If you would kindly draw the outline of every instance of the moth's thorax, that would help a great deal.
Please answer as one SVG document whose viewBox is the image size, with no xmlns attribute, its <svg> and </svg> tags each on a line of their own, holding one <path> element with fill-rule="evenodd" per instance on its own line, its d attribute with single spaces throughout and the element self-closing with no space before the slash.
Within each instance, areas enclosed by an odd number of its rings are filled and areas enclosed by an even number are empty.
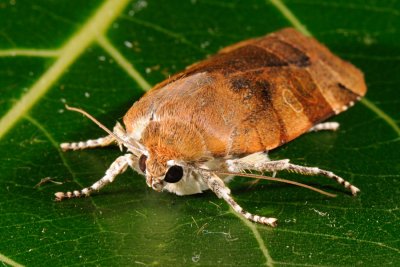
<svg viewBox="0 0 400 267">
<path fill-rule="evenodd" d="M 226 102 L 226 107 L 219 103 L 219 110 L 215 110 L 215 105 L 220 93 L 214 90 L 224 91 L 224 84 L 214 75 L 207 73 L 200 73 L 180 79 L 159 89 L 153 89 L 133 105 L 124 118 L 126 129 L 129 134 L 148 148 L 152 147 L 156 150 L 162 150 L 189 161 L 217 155 L 222 156 L 226 154 L 228 140 L 231 130 L 230 128 L 236 118 L 233 106 Z"/>
</svg>

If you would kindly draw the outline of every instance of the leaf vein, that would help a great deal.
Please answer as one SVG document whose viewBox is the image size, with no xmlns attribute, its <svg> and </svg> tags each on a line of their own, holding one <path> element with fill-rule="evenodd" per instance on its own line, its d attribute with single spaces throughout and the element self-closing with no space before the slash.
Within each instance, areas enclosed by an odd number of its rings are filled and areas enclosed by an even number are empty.
<svg viewBox="0 0 400 267">
<path fill-rule="evenodd" d="M 4 50 L 0 50 L 0 57 L 20 56 L 37 57 L 56 57 L 60 55 L 60 51 L 56 50 L 52 50 L 26 49 L 6 49 Z"/>
<path fill-rule="evenodd" d="M 69 165 L 60 148 L 58 144 L 48 131 L 37 121 L 33 118 L 27 115 L 26 114 L 25 118 L 40 130 L 46 137 L 50 142 L 56 149 L 65 167 L 67 168 L 71 175 L 75 183 L 77 183 L 83 189 L 83 185 L 78 182 L 76 178 L 76 176 Z M 98 226 L 98 227 L 101 232 L 105 232 L 103 226 L 99 223 L 98 218 L 95 212 L 93 212 L 93 216 L 95 221 Z M 99 208 L 94 201 L 93 198 L 89 198 L 93 206 L 97 209 L 99 209 Z"/>
<path fill-rule="evenodd" d="M 366 243 L 371 244 L 389 249 L 394 251 L 400 254 L 400 249 L 395 248 L 388 245 L 384 243 L 380 242 L 354 238 L 338 236 L 328 234 L 314 233 L 302 231 L 298 231 L 285 229 L 276 229 L 277 231 L 291 233 L 297 234 L 308 235 L 319 237 L 337 239 L 352 241 L 358 242 L 361 243 Z"/>
<path fill-rule="evenodd" d="M 147 91 L 152 87 L 144 78 L 135 68 L 132 63 L 131 63 L 116 49 L 104 35 L 97 37 L 97 40 L 100 45 L 108 54 L 114 58 L 114 59 L 127 74 L 145 91 Z"/>
<path fill-rule="evenodd" d="M 269 267 L 273 267 L 275 262 L 274 261 L 270 254 L 268 249 L 263 240 L 255 224 L 249 221 L 242 216 L 236 212 L 231 208 L 229 208 L 230 213 L 232 213 L 242 221 L 244 225 L 245 225 L 250 229 L 254 236 L 265 259 L 266 261 L 265 265 Z"/>
<path fill-rule="evenodd" d="M 164 34 L 177 40 L 184 44 L 189 45 L 187 46 L 191 47 L 200 52 L 205 53 L 204 49 L 202 49 L 191 42 L 185 37 L 182 35 L 169 30 L 158 25 L 153 23 L 128 16 L 122 14 L 122 18 L 135 23 L 142 26 L 149 28 Z"/>
<path fill-rule="evenodd" d="M 25 266 L 18 263 L 4 255 L 0 253 L 0 262 L 2 262 L 11 266 L 16 267 L 22 267 Z"/>
<path fill-rule="evenodd" d="M 129 2 L 128 0 L 111 0 L 106 2 L 101 6 L 100 6 L 95 14 L 91 17 L 88 20 L 78 32 L 70 38 L 70 40 L 61 48 L 61 52 L 59 57 L 53 64 L 29 89 L 0 120 L 0 139 L 36 104 L 66 70 L 84 51 L 96 38 L 109 28 L 110 25 L 114 20 L 122 11 Z"/>
<path fill-rule="evenodd" d="M 295 2 L 300 3 L 306 5 L 321 6 L 329 8 L 342 8 L 349 9 L 366 11 L 370 11 L 378 13 L 387 13 L 391 14 L 395 16 L 399 16 L 400 14 L 399 10 L 398 10 L 394 7 L 390 8 L 374 6 L 353 4 L 350 2 L 345 3 L 347 4 L 340 4 L 336 2 L 332 1 L 312 1 L 295 0 L 291 0 L 291 2 Z"/>
</svg>

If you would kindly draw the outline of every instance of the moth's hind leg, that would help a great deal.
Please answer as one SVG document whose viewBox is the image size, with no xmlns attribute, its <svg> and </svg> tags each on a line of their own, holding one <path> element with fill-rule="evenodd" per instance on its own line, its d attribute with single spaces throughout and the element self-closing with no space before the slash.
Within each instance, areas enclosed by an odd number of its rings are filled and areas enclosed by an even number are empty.
<svg viewBox="0 0 400 267">
<path fill-rule="evenodd" d="M 77 142 L 65 143 L 60 144 L 60 146 L 63 151 L 72 150 L 81 150 L 91 148 L 101 147 L 105 147 L 114 144 L 118 144 L 122 150 L 121 144 L 119 144 L 117 140 L 111 135 L 107 135 L 109 136 L 102 137 L 100 138 Z M 118 136 L 123 136 L 125 135 L 125 131 L 120 123 L 116 123 L 116 124 L 113 129 L 113 132 Z"/>
<path fill-rule="evenodd" d="M 262 172 L 266 171 L 269 172 L 275 172 L 284 170 L 301 174 L 306 175 L 319 175 L 327 177 L 334 180 L 345 187 L 351 191 L 354 196 L 361 190 L 351 184 L 347 181 L 332 172 L 317 168 L 318 167 L 309 167 L 297 165 L 289 163 L 289 159 L 280 160 L 272 161 L 268 158 L 267 154 L 262 152 L 258 152 L 245 157 L 239 159 L 229 160 L 225 161 L 230 172 L 241 172 L 245 170 L 254 170 Z"/>
<path fill-rule="evenodd" d="M 320 123 L 315 125 L 307 131 L 310 132 L 322 131 L 326 130 L 333 131 L 339 130 L 338 129 L 340 125 L 338 122 L 323 122 L 325 123 Z"/>
<path fill-rule="evenodd" d="M 99 180 L 89 187 L 80 190 L 76 190 L 67 192 L 59 192 L 55 193 L 56 199 L 57 201 L 61 201 L 63 199 L 68 198 L 72 198 L 84 196 L 89 196 L 92 191 L 98 191 L 102 188 L 115 180 L 116 176 L 125 172 L 128 166 L 134 167 L 136 157 L 131 154 L 125 154 L 125 155 L 118 157 L 110 166 L 103 177 Z"/>
</svg>

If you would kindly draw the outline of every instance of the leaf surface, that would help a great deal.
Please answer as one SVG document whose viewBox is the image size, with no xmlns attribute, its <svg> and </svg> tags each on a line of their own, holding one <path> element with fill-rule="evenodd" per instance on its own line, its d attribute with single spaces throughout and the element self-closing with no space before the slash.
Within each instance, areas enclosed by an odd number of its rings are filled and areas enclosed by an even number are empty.
<svg viewBox="0 0 400 267">
<path fill-rule="evenodd" d="M 205 0 L 171 1 L 16 1 L 0 1 L 0 233 L 0 261 L 11 266 L 136 265 L 185 266 L 189 265 L 282 266 L 357 266 L 400 265 L 399 223 L 400 181 L 400 111 L 400 64 L 399 1 L 326 0 L 216 1 Z M 230 44 L 249 38 L 263 35 L 284 27 L 294 27 L 317 38 L 337 54 L 364 70 L 368 88 L 367 98 L 348 111 L 332 119 L 341 123 L 340 131 L 307 134 L 271 152 L 273 159 L 290 158 L 292 162 L 331 170 L 351 181 L 363 191 L 355 199 L 333 182 L 320 177 L 305 177 L 281 172 L 278 176 L 310 184 L 337 194 L 333 199 L 290 185 L 262 182 L 251 186 L 248 179 L 238 178 L 230 185 L 235 199 L 247 209 L 255 213 L 279 218 L 279 226 L 274 229 L 250 223 L 236 216 L 224 202 L 211 193 L 181 197 L 166 193 L 157 193 L 147 187 L 144 178 L 129 170 L 103 191 L 88 198 L 60 202 L 53 202 L 53 192 L 83 188 L 99 179 L 112 161 L 121 154 L 118 149 L 112 148 L 63 153 L 59 148 L 60 142 L 84 140 L 105 135 L 93 123 L 79 115 L 65 110 L 64 103 L 85 109 L 110 128 L 147 89 L 172 74 Z M 47 177 L 63 185 L 49 182 L 37 187 L 40 180 Z"/>
</svg>

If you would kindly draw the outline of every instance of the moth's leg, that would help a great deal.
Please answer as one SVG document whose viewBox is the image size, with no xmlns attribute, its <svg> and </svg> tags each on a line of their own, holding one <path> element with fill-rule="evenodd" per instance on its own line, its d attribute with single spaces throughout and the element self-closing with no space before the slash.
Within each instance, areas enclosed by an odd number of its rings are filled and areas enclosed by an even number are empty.
<svg viewBox="0 0 400 267">
<path fill-rule="evenodd" d="M 309 167 L 297 165 L 289 163 L 289 159 L 279 160 L 275 161 L 271 161 L 265 153 L 255 153 L 248 156 L 239 159 L 229 160 L 226 161 L 227 166 L 229 171 L 234 172 L 241 172 L 245 170 L 254 170 L 262 172 L 266 171 L 270 172 L 274 172 L 286 170 L 286 171 L 293 172 L 305 175 L 319 175 L 327 177 L 334 180 L 345 187 L 351 191 L 354 196 L 361 190 L 351 184 L 347 181 L 332 172 L 317 168 L 318 167 Z"/>
<path fill-rule="evenodd" d="M 220 178 L 215 174 L 211 172 L 205 171 L 199 171 L 203 179 L 208 186 L 219 198 L 223 198 L 235 211 L 247 219 L 254 222 L 268 225 L 274 227 L 277 225 L 277 218 L 269 218 L 257 215 L 252 214 L 246 211 L 234 200 L 230 194 L 230 189 L 227 187 L 225 185 L 221 178 Z"/>
<path fill-rule="evenodd" d="M 133 167 L 135 163 L 135 156 L 131 154 L 126 154 L 119 157 L 111 164 L 109 168 L 106 172 L 104 177 L 99 180 L 89 187 L 85 188 L 81 190 L 75 190 L 71 192 L 59 192 L 55 193 L 56 199 L 58 202 L 65 198 L 72 198 L 84 196 L 89 196 L 91 192 L 96 190 L 98 191 L 109 183 L 113 182 L 117 175 L 122 174 L 127 168 L 129 166 Z"/>
<path fill-rule="evenodd" d="M 314 132 L 324 130 L 336 131 L 339 127 L 341 125 L 337 122 L 323 122 L 325 123 L 320 123 L 315 125 L 307 131 L 310 132 Z"/>
<path fill-rule="evenodd" d="M 104 147 L 108 146 L 112 144 L 118 144 L 121 150 L 122 146 L 118 142 L 111 134 L 107 136 L 96 139 L 93 139 L 85 141 L 66 143 L 62 143 L 60 146 L 63 151 L 72 150 L 81 150 L 89 148 Z M 117 136 L 121 136 L 121 137 L 126 135 L 125 131 L 120 123 L 117 122 L 114 128 L 113 127 L 113 131 Z"/>
<path fill-rule="evenodd" d="M 75 142 L 67 143 L 62 143 L 60 146 L 63 151 L 72 150 L 81 150 L 90 148 L 101 147 L 109 146 L 115 142 L 115 138 L 113 136 L 109 135 L 107 136 L 96 139 L 92 139 L 84 141 Z"/>
</svg>

